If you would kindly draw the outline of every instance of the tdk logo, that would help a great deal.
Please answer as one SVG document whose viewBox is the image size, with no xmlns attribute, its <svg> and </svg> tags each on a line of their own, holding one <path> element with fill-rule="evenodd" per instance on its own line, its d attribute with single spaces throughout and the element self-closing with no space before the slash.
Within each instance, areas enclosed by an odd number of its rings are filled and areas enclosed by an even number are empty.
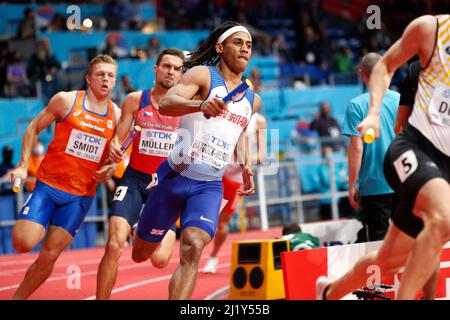
<svg viewBox="0 0 450 320">
<path fill-rule="evenodd" d="M 101 139 L 99 137 L 91 136 L 87 134 L 83 133 L 78 133 L 77 135 L 77 139 L 89 142 L 90 143 L 101 144 Z"/>
<path fill-rule="evenodd" d="M 157 138 L 167 140 L 172 140 L 172 133 L 168 132 L 166 134 L 166 132 L 148 131 L 146 135 L 150 138 Z"/>
<path fill-rule="evenodd" d="M 216 145 L 226 150 L 229 150 L 231 146 L 231 143 L 229 143 L 216 137 L 212 136 L 211 137 L 211 142 Z"/>
</svg>

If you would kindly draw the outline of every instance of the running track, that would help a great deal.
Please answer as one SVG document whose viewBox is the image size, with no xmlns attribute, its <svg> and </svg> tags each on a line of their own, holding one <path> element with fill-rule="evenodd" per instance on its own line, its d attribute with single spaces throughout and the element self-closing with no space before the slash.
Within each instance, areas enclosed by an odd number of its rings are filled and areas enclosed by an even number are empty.
<svg viewBox="0 0 450 320">
<path fill-rule="evenodd" d="M 97 268 L 104 251 L 102 247 L 89 249 L 71 250 L 63 252 L 56 264 L 52 274 L 47 280 L 29 299 L 35 300 L 82 300 L 95 298 Z M 156 269 L 148 262 L 137 264 L 131 260 L 131 247 L 126 247 L 120 260 L 118 277 L 111 298 L 113 300 L 144 300 L 148 299 L 155 300 L 164 300 L 168 298 L 168 287 L 169 281 L 179 261 L 179 242 L 178 240 L 168 267 L 161 269 Z M 233 241 L 237 240 L 260 239 L 270 239 L 280 236 L 281 228 L 271 228 L 267 232 L 257 231 L 250 231 L 246 233 L 231 233 L 226 242 L 219 253 L 219 262 L 217 274 L 205 274 L 199 273 L 197 280 L 196 288 L 193 293 L 192 299 L 203 300 L 229 285 L 231 258 L 231 246 Z M 27 269 L 38 255 L 36 253 L 19 255 L 0 255 L 0 300 L 10 299 L 23 278 Z M 81 273 L 80 282 L 80 288 L 69 289 L 77 281 L 73 281 L 73 266 L 78 266 Z M 200 264 L 200 269 L 203 267 L 212 249 L 212 242 L 204 250 Z"/>
</svg>

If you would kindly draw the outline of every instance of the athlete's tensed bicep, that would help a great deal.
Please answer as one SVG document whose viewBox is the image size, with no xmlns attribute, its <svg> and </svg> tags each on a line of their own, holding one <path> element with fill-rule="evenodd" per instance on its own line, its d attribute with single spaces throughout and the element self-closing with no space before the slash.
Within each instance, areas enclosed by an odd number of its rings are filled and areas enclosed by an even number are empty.
<svg viewBox="0 0 450 320">
<path fill-rule="evenodd" d="M 209 79 L 210 77 L 208 69 L 204 67 L 194 67 L 194 68 L 185 73 L 182 77 L 178 84 L 173 87 L 167 92 L 167 96 L 175 95 L 182 98 L 187 99 L 192 99 L 196 96 L 204 97 L 206 91 L 209 90 Z"/>
<path fill-rule="evenodd" d="M 389 73 L 393 73 L 396 69 L 406 62 L 415 55 L 419 55 L 422 65 L 424 66 L 431 56 L 433 47 L 434 47 L 436 27 L 436 18 L 432 16 L 423 16 L 414 20 L 408 25 L 403 33 L 401 38 L 394 43 L 385 54 L 382 59 Z"/>
</svg>

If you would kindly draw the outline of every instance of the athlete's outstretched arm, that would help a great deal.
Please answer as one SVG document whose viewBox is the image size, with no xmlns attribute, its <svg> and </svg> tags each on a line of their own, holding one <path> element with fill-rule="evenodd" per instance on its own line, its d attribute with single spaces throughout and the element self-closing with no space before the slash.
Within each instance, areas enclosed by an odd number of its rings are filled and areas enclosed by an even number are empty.
<svg viewBox="0 0 450 320">
<path fill-rule="evenodd" d="M 191 69 L 184 74 L 178 84 L 168 90 L 167 94 L 160 100 L 159 109 L 160 113 L 169 116 L 180 116 L 191 113 L 200 111 L 199 107 L 202 101 L 198 99 L 191 100 L 195 97 L 201 98 L 202 92 L 209 84 L 209 71 L 206 67 L 198 66 Z"/>
<path fill-rule="evenodd" d="M 202 112 L 214 117 L 222 113 L 226 106 L 221 99 L 216 99 L 216 98 L 206 101 L 202 101 L 208 95 L 210 84 L 210 72 L 206 66 L 196 66 L 183 75 L 179 83 L 170 89 L 168 91 L 164 98 L 160 101 L 159 108 L 160 113 L 169 116 L 181 116 L 192 113 L 198 112 Z"/>
<path fill-rule="evenodd" d="M 380 105 L 385 93 L 389 86 L 394 73 L 396 69 L 416 54 L 420 55 L 421 65 L 425 65 L 432 54 L 423 48 L 426 41 L 433 41 L 435 37 L 436 27 L 436 18 L 427 14 L 412 21 L 406 28 L 401 38 L 394 43 L 379 62 L 375 66 L 372 72 L 369 83 L 370 95 L 370 105 L 368 115 L 358 127 L 358 130 L 364 135 L 367 129 L 372 128 L 375 130 L 375 137 L 378 138 L 380 133 L 379 125 Z"/>
<path fill-rule="evenodd" d="M 109 156 L 104 162 L 101 168 L 98 170 L 96 172 L 94 179 L 101 183 L 105 182 L 111 178 L 117 168 L 118 162 L 114 162 Z M 117 123 L 121 120 L 122 110 L 118 108 L 118 107 L 114 102 L 113 107 L 114 107 L 115 119 L 117 119 Z M 112 146 L 113 140 L 111 140 L 110 147 L 110 153 Z M 116 127 L 115 136 L 117 132 L 117 124 Z M 120 145 L 119 147 L 119 152 L 120 150 Z"/>
<path fill-rule="evenodd" d="M 139 101 L 141 94 L 140 92 L 132 92 L 126 96 L 122 104 L 120 119 L 116 117 L 118 120 L 115 134 L 111 141 L 109 159 L 116 163 L 120 162 L 123 156 L 123 152 L 121 150 L 121 145 L 127 136 L 130 131 L 131 126 L 134 118 L 138 110 L 139 105 Z"/>
<path fill-rule="evenodd" d="M 27 177 L 27 169 L 29 160 L 33 146 L 41 131 L 51 125 L 54 121 L 63 119 L 69 111 L 75 95 L 71 92 L 59 92 L 52 97 L 46 107 L 31 121 L 26 130 L 22 142 L 22 148 L 20 161 L 11 173 L 11 180 L 13 184 L 15 178 L 21 178 L 23 182 Z"/>
</svg>

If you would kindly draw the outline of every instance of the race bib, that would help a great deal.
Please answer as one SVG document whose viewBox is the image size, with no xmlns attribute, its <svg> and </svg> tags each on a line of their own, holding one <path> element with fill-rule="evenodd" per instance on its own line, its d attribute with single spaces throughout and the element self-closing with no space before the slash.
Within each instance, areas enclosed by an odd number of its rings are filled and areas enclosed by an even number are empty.
<svg viewBox="0 0 450 320">
<path fill-rule="evenodd" d="M 177 136 L 177 132 L 171 132 L 152 129 L 142 129 L 141 134 L 139 145 L 139 152 L 142 154 L 160 157 L 168 157 L 174 147 Z"/>
<path fill-rule="evenodd" d="M 398 157 L 393 163 L 398 176 L 402 184 L 410 175 L 411 175 L 417 170 L 418 166 L 418 161 L 416 156 L 413 150 L 408 150 Z"/>
<path fill-rule="evenodd" d="M 125 197 L 128 190 L 128 186 L 118 186 L 115 191 L 115 192 L 114 196 L 113 201 L 123 201 L 124 197 Z"/>
<path fill-rule="evenodd" d="M 101 137 L 74 129 L 73 129 L 70 136 L 65 152 L 70 155 L 83 159 L 99 163 L 101 159 L 107 140 L 106 138 Z"/>
<path fill-rule="evenodd" d="M 230 162 L 234 149 L 234 145 L 226 141 L 209 134 L 202 131 L 196 137 L 193 143 L 189 152 L 189 155 L 193 158 L 210 165 L 218 169 L 222 169 Z"/>
<path fill-rule="evenodd" d="M 450 126 L 450 88 L 443 86 L 439 86 L 435 88 L 429 107 L 428 112 L 431 122 L 438 125 L 445 126 Z"/>
</svg>

